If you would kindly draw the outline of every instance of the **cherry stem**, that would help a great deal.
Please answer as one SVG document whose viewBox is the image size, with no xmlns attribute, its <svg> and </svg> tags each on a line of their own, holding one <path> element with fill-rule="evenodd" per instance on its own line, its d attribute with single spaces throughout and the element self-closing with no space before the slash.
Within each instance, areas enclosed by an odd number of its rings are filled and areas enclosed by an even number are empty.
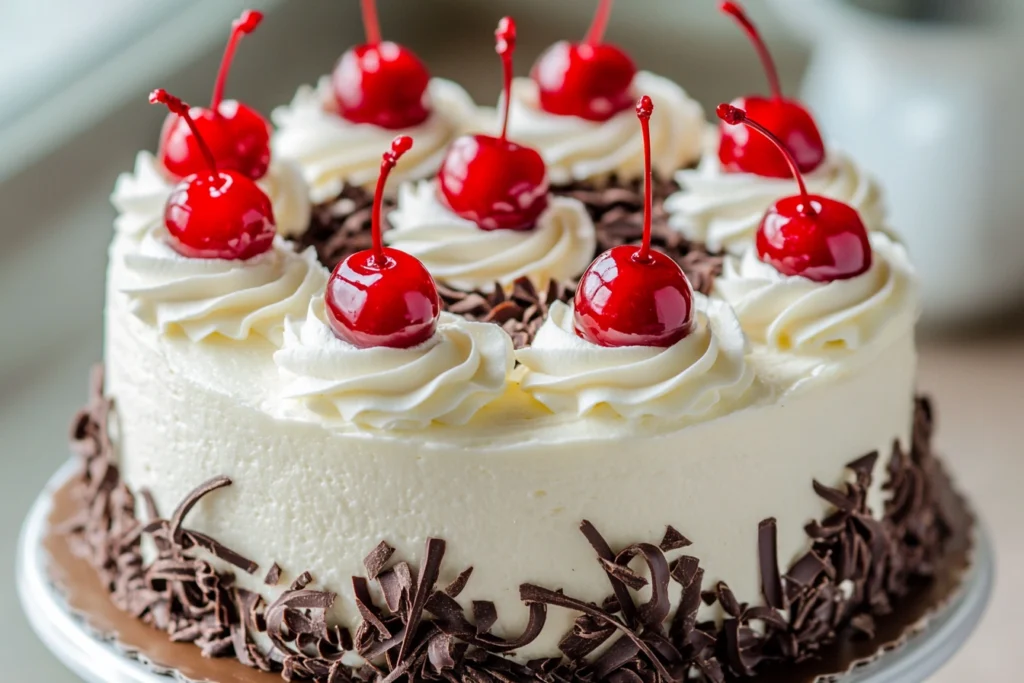
<svg viewBox="0 0 1024 683">
<path fill-rule="evenodd" d="M 379 18 L 375 0 L 362 0 L 362 12 L 364 27 L 367 43 L 374 46 L 378 45 L 382 42 Z"/>
<path fill-rule="evenodd" d="M 253 10 L 245 10 L 238 20 L 233 21 L 231 34 L 224 54 L 221 63 L 215 84 L 210 108 L 216 113 L 223 100 L 224 91 L 226 83 L 238 44 L 242 36 L 250 34 L 259 26 L 264 16 L 261 12 Z"/>
<path fill-rule="evenodd" d="M 511 94 L 513 75 L 513 68 L 512 61 L 517 37 L 516 24 L 512 18 L 506 16 L 501 19 L 495 32 L 496 42 L 496 52 L 502 58 L 504 79 L 503 83 L 504 103 L 502 115 L 502 124 L 500 138 L 503 142 L 507 140 L 507 132 L 511 103 Z"/>
<path fill-rule="evenodd" d="M 206 161 L 214 175 L 219 172 L 215 158 L 196 125 L 190 114 L 190 106 L 178 98 L 171 95 L 164 89 L 158 89 L 151 92 L 149 99 L 150 104 L 164 104 L 171 112 L 183 118 L 189 127 Z"/>
<path fill-rule="evenodd" d="M 584 43 L 592 47 L 596 46 L 602 43 L 609 23 L 613 2 L 615 0 L 601 0 L 585 39 Z"/>
<path fill-rule="evenodd" d="M 384 191 L 390 173 L 402 156 L 413 147 L 413 139 L 408 136 L 398 136 L 392 141 L 390 149 L 382 155 L 380 173 L 376 187 L 372 212 L 372 236 L 375 265 L 379 268 L 384 268 L 387 262 L 383 241 L 382 210 Z"/>
<path fill-rule="evenodd" d="M 801 196 L 804 201 L 804 211 L 812 216 L 815 212 L 811 204 L 811 199 L 802 174 L 794 157 L 782 140 L 763 125 L 749 118 L 744 110 L 729 104 L 723 103 L 717 107 L 716 112 L 719 118 L 728 124 L 733 125 L 744 124 L 762 135 L 775 145 L 786 160 L 798 184 Z"/>
<path fill-rule="evenodd" d="M 770 88 L 775 99 L 782 99 L 782 92 L 779 77 L 775 63 L 761 35 L 742 7 L 731 1 L 726 0 L 720 4 L 721 11 L 732 16 L 747 34 L 753 43 L 758 52 L 767 76 Z"/>
<path fill-rule="evenodd" d="M 644 222 L 643 239 L 640 249 L 636 252 L 635 259 L 639 262 L 647 262 L 650 258 L 652 231 L 653 197 L 650 128 L 650 121 L 654 108 L 653 102 L 649 96 L 645 95 L 638 100 L 636 107 L 636 112 L 641 124 L 644 149 L 645 182 L 644 187 Z"/>
</svg>

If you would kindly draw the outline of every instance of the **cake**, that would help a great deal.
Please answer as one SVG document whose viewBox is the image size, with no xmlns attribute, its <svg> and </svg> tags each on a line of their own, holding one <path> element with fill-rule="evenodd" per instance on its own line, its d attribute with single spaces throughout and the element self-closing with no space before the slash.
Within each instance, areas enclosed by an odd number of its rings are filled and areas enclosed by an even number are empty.
<svg viewBox="0 0 1024 683">
<path fill-rule="evenodd" d="M 277 134 L 246 148 L 229 112 L 252 111 L 235 102 L 198 110 L 159 90 L 151 99 L 172 109 L 159 150 L 119 182 L 113 198 L 121 213 L 109 253 L 104 367 L 72 432 L 84 467 L 72 484 L 83 513 L 67 530 L 118 607 L 169 637 L 289 680 L 726 681 L 812 659 L 838 640 L 874 635 L 876 620 L 947 563 L 952 524 L 948 482 L 931 450 L 932 411 L 915 393 L 918 282 L 902 244 L 847 196 L 825 197 L 786 144 L 758 122 L 814 121 L 795 101 L 778 99 L 718 108 L 722 129 L 748 163 L 792 169 L 777 201 L 766 190 L 763 207 L 737 188 L 736 202 L 760 216 L 745 240 L 720 241 L 669 224 L 653 174 L 680 171 L 679 202 L 700 191 L 688 188 L 689 151 L 659 163 L 658 131 L 681 123 L 679 87 L 624 72 L 623 93 L 591 93 L 593 108 L 615 101 L 616 114 L 598 125 L 564 113 L 564 126 L 586 130 L 630 117 L 629 137 L 581 134 L 573 163 L 561 161 L 542 136 L 533 140 L 510 77 L 516 25 L 505 18 L 496 35 L 507 78 L 500 135 L 468 134 L 456 121 L 468 99 L 457 85 L 432 81 L 407 48 L 381 42 L 370 10 L 368 42 L 341 58 L 342 94 L 330 99 L 326 80 L 274 114 Z M 600 41 L 610 2 L 604 1 L 589 42 L 556 49 L 602 59 L 565 62 L 585 71 L 632 63 Z M 345 97 L 368 60 L 384 67 L 368 82 L 379 97 Z M 237 22 L 229 49 L 260 20 L 252 11 Z M 620 149 L 630 163 L 588 166 L 581 159 L 609 159 Z M 415 97 L 385 98 L 407 81 Z"/>
</svg>

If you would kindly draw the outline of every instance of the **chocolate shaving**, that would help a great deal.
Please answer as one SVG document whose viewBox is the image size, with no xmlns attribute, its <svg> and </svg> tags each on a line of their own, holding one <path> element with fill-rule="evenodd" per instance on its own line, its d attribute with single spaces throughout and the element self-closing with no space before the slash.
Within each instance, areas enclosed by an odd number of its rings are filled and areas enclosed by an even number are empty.
<svg viewBox="0 0 1024 683">
<path fill-rule="evenodd" d="M 151 496 L 141 495 L 147 523 L 137 520 L 135 498 L 120 479 L 108 430 L 113 404 L 102 396 L 102 372 L 96 371 L 89 403 L 72 424 L 73 449 L 83 463 L 74 487 L 83 511 L 65 528 L 72 546 L 92 563 L 117 606 L 167 634 L 172 641 L 194 643 L 206 657 L 233 657 L 249 667 L 280 674 L 284 679 L 334 683 L 447 681 L 451 683 L 608 683 L 688 681 L 720 683 L 812 657 L 844 631 L 871 637 L 877 616 L 893 610 L 912 583 L 928 579 L 942 560 L 951 529 L 942 500 L 949 490 L 936 491 L 937 465 L 931 453 L 932 411 L 927 401 L 918 401 L 911 449 L 894 445 L 885 488 L 890 494 L 881 521 L 866 506 L 878 454 L 869 454 L 850 463 L 853 480 L 840 489 L 814 484 L 814 489 L 834 510 L 806 528 L 813 546 L 780 577 L 773 519 L 758 526 L 763 605 L 743 604 L 722 581 L 702 592 L 703 571 L 695 557 L 683 556 L 669 563 L 664 554 L 689 545 L 681 533 L 669 526 L 660 544 L 635 543 L 616 553 L 589 521 L 580 526 L 615 592 L 599 606 L 530 584 L 521 587 L 521 597 L 529 610 L 529 624 L 519 636 L 507 640 L 490 633 L 499 617 L 492 602 L 472 602 L 472 623 L 455 599 L 466 587 L 472 570 L 467 569 L 442 590 L 436 587 L 445 543 L 431 538 L 417 573 L 404 561 L 386 569 L 394 551 L 382 543 L 367 556 L 365 577 L 353 577 L 353 591 L 362 622 L 355 635 L 326 623 L 335 595 L 312 589 L 313 577 L 305 571 L 270 606 L 258 595 L 234 586 L 234 577 L 187 553 L 201 547 L 245 569 L 253 564 L 182 523 L 201 498 L 227 485 L 227 478 L 211 479 L 184 499 L 169 520 L 161 518 Z M 574 610 L 579 615 L 559 645 L 565 657 L 543 658 L 521 665 L 503 655 L 531 644 L 544 628 L 548 605 Z M 696 620 L 701 602 L 718 603 L 727 616 L 721 626 Z M 673 615 L 666 593 L 670 580 L 681 585 L 681 597 Z M 148 535 L 157 551 L 152 561 L 144 561 L 140 545 Z M 368 659 L 360 667 L 344 664 L 344 655 L 355 651 Z M 279 583 L 282 571 L 275 563 L 265 576 L 268 586 Z M 369 581 L 379 584 L 386 607 L 374 604 Z M 648 579 L 628 567 L 639 556 L 647 566 Z M 645 604 L 633 593 L 648 584 L 652 594 Z M 604 644 L 608 647 L 590 663 L 585 658 Z"/>
<path fill-rule="evenodd" d="M 672 526 L 667 526 L 662 540 L 659 544 L 659 548 L 664 552 L 668 552 L 684 548 L 691 545 L 693 543 Z"/>
<path fill-rule="evenodd" d="M 382 540 L 378 545 L 363 561 L 367 578 L 375 580 L 390 559 L 394 553 L 394 549 Z"/>
<path fill-rule="evenodd" d="M 449 597 L 456 598 L 464 589 L 473 571 L 473 567 L 470 567 L 465 570 L 443 590 Z"/>
<path fill-rule="evenodd" d="M 778 609 L 786 608 L 785 599 L 778 563 L 777 538 L 777 522 L 773 517 L 760 522 L 758 533 L 759 547 L 759 559 L 762 595 L 768 606 Z"/>
</svg>

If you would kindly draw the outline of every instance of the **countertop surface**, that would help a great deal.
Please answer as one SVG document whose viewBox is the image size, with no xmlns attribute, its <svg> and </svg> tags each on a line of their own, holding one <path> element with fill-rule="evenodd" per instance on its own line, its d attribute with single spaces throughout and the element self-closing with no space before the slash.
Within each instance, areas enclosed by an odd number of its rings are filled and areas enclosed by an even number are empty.
<svg viewBox="0 0 1024 683">
<path fill-rule="evenodd" d="M 935 398 L 938 416 L 938 443 L 962 487 L 966 490 L 995 539 L 998 575 L 995 596 L 980 628 L 968 644 L 930 683 L 998 682 L 1019 680 L 1019 671 L 1024 665 L 1024 651 L 1018 646 L 1019 616 L 1024 610 L 1024 590 L 1013 578 L 1018 564 L 1024 563 L 1024 540 L 1019 529 L 1022 505 L 1019 487 L 1024 477 L 1024 420 L 1019 416 L 1024 402 L 1024 330 L 971 340 L 923 343 L 921 357 L 920 386 Z M 0 624 L 0 656 L 8 665 L 6 680 L 70 683 L 77 680 L 55 661 L 28 630 L 13 590 L 13 549 L 21 519 L 37 492 L 66 456 L 66 428 L 71 414 L 84 398 L 88 367 L 96 357 L 95 344 L 70 343 L 46 367 L 26 378 L 24 387 L 8 386 L 0 397 L 0 434 L 5 452 L 4 475 L 0 483 L 0 544 L 8 561 L 0 565 L 0 607 L 9 617 Z"/>
</svg>

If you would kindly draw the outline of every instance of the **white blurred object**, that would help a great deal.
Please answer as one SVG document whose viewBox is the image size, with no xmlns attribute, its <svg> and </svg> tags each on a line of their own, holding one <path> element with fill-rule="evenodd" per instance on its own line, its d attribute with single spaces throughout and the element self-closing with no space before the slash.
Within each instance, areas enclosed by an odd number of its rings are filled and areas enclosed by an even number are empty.
<svg viewBox="0 0 1024 683">
<path fill-rule="evenodd" d="M 847 150 L 880 178 L 887 192 L 893 225 L 905 238 L 923 278 L 926 322 L 947 325 L 998 313 L 1024 301 L 1024 192 L 1020 181 L 1024 151 L 1024 127 L 1019 119 L 1024 108 L 1024 88 L 1019 87 L 1024 68 L 1022 4 L 1012 0 L 971 0 L 971 17 L 938 14 L 929 20 L 909 21 L 861 9 L 839 0 L 772 0 L 784 19 L 812 41 L 815 48 L 802 93 L 828 137 Z"/>
</svg>

